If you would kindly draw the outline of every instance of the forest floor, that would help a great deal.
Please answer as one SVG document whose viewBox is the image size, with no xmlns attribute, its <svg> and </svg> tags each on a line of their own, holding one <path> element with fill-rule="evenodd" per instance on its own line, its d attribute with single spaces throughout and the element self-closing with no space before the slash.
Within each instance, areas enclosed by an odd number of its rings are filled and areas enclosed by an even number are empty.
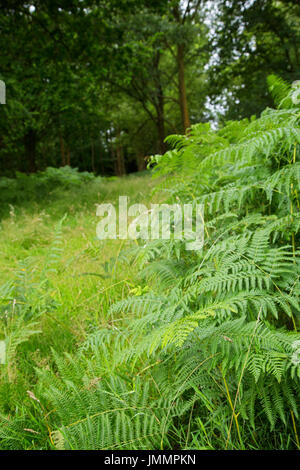
<svg viewBox="0 0 300 470">
<path fill-rule="evenodd" d="M 5 300 L 5 292 L 13 286 L 14 290 L 38 319 L 38 328 L 41 332 L 31 337 L 25 348 L 19 351 L 9 377 L 13 388 L 0 383 L 0 413 L 13 413 L 16 403 L 26 400 L 26 391 L 32 388 L 36 379 L 34 372 L 35 367 L 48 367 L 52 349 L 59 353 L 75 351 L 88 334 L 96 328 L 121 324 L 122 318 L 112 318 L 107 314 L 109 306 L 117 300 L 127 296 L 136 285 L 136 278 L 137 269 L 134 264 L 130 266 L 118 262 L 123 250 L 133 245 L 134 241 L 114 240 L 98 240 L 96 236 L 96 226 L 99 220 L 96 215 L 96 204 L 111 202 L 117 206 L 119 195 L 127 195 L 130 199 L 130 203 L 149 203 L 155 183 L 148 174 L 140 176 L 132 176 L 95 183 L 90 183 L 74 189 L 58 191 L 50 196 L 49 200 L 27 204 L 22 207 L 10 207 L 10 215 L 0 221 L 0 297 Z M 0 341 L 10 334 L 9 323 L 0 332 Z M 49 256 L 55 259 L 55 268 L 50 267 Z"/>
</svg>

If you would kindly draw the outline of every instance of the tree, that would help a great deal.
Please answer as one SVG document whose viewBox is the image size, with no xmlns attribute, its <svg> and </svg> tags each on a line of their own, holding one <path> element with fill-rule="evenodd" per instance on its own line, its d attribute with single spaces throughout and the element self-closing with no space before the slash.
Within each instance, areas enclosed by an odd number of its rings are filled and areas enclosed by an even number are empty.
<svg viewBox="0 0 300 470">
<path fill-rule="evenodd" d="M 274 73 L 291 82 L 299 78 L 300 72 L 299 56 L 300 34 L 300 7 L 298 2 L 292 1 L 257 0 L 247 3 L 240 0 L 231 0 L 226 2 L 216 1 L 216 9 L 210 20 L 212 37 L 211 44 L 212 59 L 210 65 L 210 96 L 213 102 L 219 105 L 222 114 L 225 114 L 225 119 L 238 119 L 260 113 L 266 106 L 272 106 L 272 99 L 267 88 L 267 77 L 270 73 Z"/>
</svg>

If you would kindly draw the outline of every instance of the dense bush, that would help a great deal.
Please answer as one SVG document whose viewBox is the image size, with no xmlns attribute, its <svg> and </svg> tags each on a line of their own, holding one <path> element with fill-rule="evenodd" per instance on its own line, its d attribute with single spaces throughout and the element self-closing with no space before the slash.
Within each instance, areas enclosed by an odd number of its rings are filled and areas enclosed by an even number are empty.
<svg viewBox="0 0 300 470">
<path fill-rule="evenodd" d="M 33 174 L 28 175 L 20 172 L 16 172 L 16 177 L 14 178 L 0 177 L 0 204 L 8 203 L 13 204 L 22 202 L 25 200 L 38 200 L 41 198 L 47 197 L 53 190 L 60 188 L 64 189 L 79 186 L 83 183 L 86 183 L 94 180 L 95 176 L 91 173 L 87 172 L 79 172 L 76 168 L 66 167 L 56 168 L 48 167 L 45 171 L 41 171 Z"/>
</svg>

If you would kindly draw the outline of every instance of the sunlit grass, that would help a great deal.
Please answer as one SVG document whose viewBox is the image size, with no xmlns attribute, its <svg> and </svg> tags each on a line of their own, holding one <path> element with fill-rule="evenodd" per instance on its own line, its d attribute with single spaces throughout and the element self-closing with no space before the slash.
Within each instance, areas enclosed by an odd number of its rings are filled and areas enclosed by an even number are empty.
<svg viewBox="0 0 300 470">
<path fill-rule="evenodd" d="M 118 240 L 99 241 L 96 237 L 96 205 L 103 202 L 111 202 L 117 204 L 119 195 L 126 195 L 130 197 L 130 203 L 139 202 L 149 203 L 151 196 L 151 191 L 154 185 L 150 175 L 104 181 L 100 185 L 92 183 L 79 188 L 55 192 L 57 197 L 23 206 L 10 207 L 10 214 L 0 221 L 0 286 L 10 282 L 17 284 L 19 271 L 24 275 L 25 283 L 32 287 L 33 294 L 27 294 L 24 290 L 24 295 L 34 295 L 34 284 L 38 284 L 55 236 L 55 226 L 65 216 L 62 225 L 61 250 L 55 270 L 47 273 L 47 285 L 45 289 L 38 287 L 36 291 L 37 302 L 45 297 L 46 306 L 37 319 L 39 332 L 18 348 L 18 354 L 15 358 L 14 371 L 11 380 L 4 379 L 0 385 L 0 413 L 15 413 L 20 403 L 26 404 L 28 397 L 26 391 L 32 389 L 37 379 L 34 371 L 35 367 L 51 368 L 51 350 L 75 353 L 87 334 L 100 327 L 112 327 L 121 323 L 123 318 L 111 318 L 108 314 L 108 308 L 115 301 L 128 295 L 133 285 L 136 274 L 136 268 L 119 262 L 120 252 L 134 243 Z M 0 321 L 1 339 L 10 332 L 3 315 Z M 26 436 L 22 447 L 30 448 Z"/>
</svg>

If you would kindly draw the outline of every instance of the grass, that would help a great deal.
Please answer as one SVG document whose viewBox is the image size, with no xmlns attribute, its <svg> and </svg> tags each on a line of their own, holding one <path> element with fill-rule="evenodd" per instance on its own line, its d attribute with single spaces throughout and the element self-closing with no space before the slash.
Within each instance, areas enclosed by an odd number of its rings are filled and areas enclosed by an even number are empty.
<svg viewBox="0 0 300 470">
<path fill-rule="evenodd" d="M 160 411 L 160 399 L 165 399 L 173 386 L 175 362 L 170 362 L 171 356 L 143 354 L 129 362 L 120 365 L 119 349 L 131 344 L 131 320 L 136 313 L 116 313 L 108 308 L 117 301 L 145 292 L 145 284 L 140 275 L 138 262 L 125 262 L 123 253 L 135 246 L 134 241 L 114 240 L 99 241 L 96 237 L 96 205 L 105 202 L 117 204 L 119 195 L 128 195 L 131 203 L 162 203 L 162 195 L 153 191 L 158 185 L 149 174 L 104 180 L 99 179 L 67 189 L 55 189 L 49 196 L 38 201 L 24 201 L 18 205 L 2 207 L 2 212 L 7 214 L 0 222 L 0 341 L 6 339 L 7 359 L 5 364 L 0 364 L 0 449 L 60 449 L 67 442 L 67 448 L 76 449 L 123 448 L 122 429 L 118 428 L 120 439 L 116 440 L 118 422 L 111 412 L 112 436 L 107 433 L 108 441 L 102 442 L 103 421 L 99 420 L 99 430 L 97 424 L 101 409 L 118 411 L 120 404 L 108 398 L 107 409 L 102 403 L 109 394 L 110 378 L 115 387 L 114 392 L 125 411 L 129 407 L 130 426 L 136 438 L 125 448 L 194 449 L 225 449 L 228 434 L 231 411 L 228 401 L 234 400 L 234 386 L 219 376 L 217 397 L 208 400 L 203 393 L 197 410 L 193 406 L 188 412 L 175 418 L 167 432 L 163 431 L 158 445 L 149 447 L 135 433 L 139 418 L 145 411 L 156 416 Z M 232 427 L 230 449 L 286 449 L 298 447 L 298 436 L 296 426 L 288 432 L 282 423 L 266 435 L 267 425 L 264 416 L 257 415 L 255 430 L 239 418 L 239 433 Z M 168 417 L 175 405 L 173 401 L 161 405 L 162 416 Z M 138 400 L 148 389 L 149 395 L 144 409 Z M 148 287 L 162 288 L 159 282 L 148 278 Z M 94 332 L 96 347 L 86 347 L 93 339 Z M 50 388 L 57 379 L 55 394 Z M 130 333 L 126 336 L 123 331 L 129 326 Z M 63 435 L 63 431 L 67 432 L 69 440 Z M 143 413 L 136 412 L 140 405 Z M 105 334 L 107 339 L 99 341 Z M 149 431 L 146 425 L 145 437 Z"/>
<path fill-rule="evenodd" d="M 101 182 L 97 181 L 67 190 L 56 190 L 50 199 L 14 207 L 10 206 L 8 216 L 1 220 L 0 227 L 0 339 L 9 338 L 19 329 L 24 328 L 34 322 L 33 330 L 37 332 L 18 344 L 5 365 L 0 365 L 0 413 L 10 417 L 23 413 L 33 414 L 32 418 L 37 427 L 31 431 L 40 433 L 40 422 L 32 412 L 33 401 L 28 391 L 33 390 L 38 380 L 34 368 L 51 368 L 53 362 L 51 351 L 75 353 L 87 334 L 100 327 L 113 327 L 121 323 L 123 318 L 113 318 L 108 315 L 108 307 L 115 301 L 128 295 L 136 284 L 136 269 L 134 265 L 125 267 L 120 261 L 120 253 L 134 243 L 129 241 L 113 240 L 99 241 L 96 237 L 96 204 L 107 202 L 117 203 L 119 195 L 128 195 L 131 203 L 148 203 L 154 186 L 151 176 L 147 174 L 142 176 L 132 176 Z M 36 448 L 31 439 L 35 434 L 30 431 L 24 431 L 24 441 L 19 443 L 19 448 Z M 52 447 L 49 438 L 45 436 L 38 444 L 38 448 Z M 17 318 L 21 318 L 21 323 L 17 324 Z"/>
</svg>

